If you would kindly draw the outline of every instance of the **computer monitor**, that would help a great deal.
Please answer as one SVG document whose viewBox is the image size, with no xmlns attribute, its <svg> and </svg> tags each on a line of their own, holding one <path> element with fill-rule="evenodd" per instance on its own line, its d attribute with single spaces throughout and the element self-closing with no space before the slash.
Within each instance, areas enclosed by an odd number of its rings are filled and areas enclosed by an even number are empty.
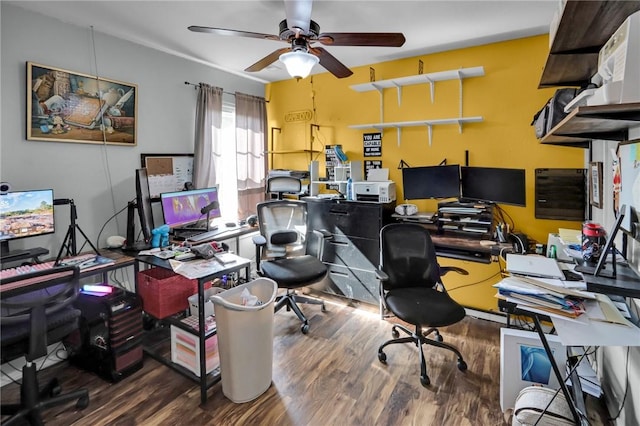
<svg viewBox="0 0 640 426">
<path fill-rule="evenodd" d="M 0 238 L 1 254 L 3 258 L 10 257 L 12 253 L 9 249 L 9 241 L 55 233 L 53 193 L 52 189 L 38 190 L 15 191 L 0 194 Z"/>
<path fill-rule="evenodd" d="M 161 193 L 160 197 L 165 225 L 166 224 L 172 229 L 178 228 L 193 227 L 201 220 L 207 216 L 207 209 L 209 218 L 217 218 L 221 216 L 218 198 L 218 187 L 212 187 L 210 188 L 198 189 L 183 191 Z M 204 224 L 203 230 L 206 230 L 208 224 Z"/>
<path fill-rule="evenodd" d="M 448 198 L 456 198 L 460 196 L 460 165 L 442 165 L 440 166 L 434 166 L 402 168 L 403 190 L 403 196 L 404 200 L 423 199 Z"/>
<path fill-rule="evenodd" d="M 526 207 L 525 169 L 494 168 L 483 167 L 461 167 L 461 196 L 463 200 L 476 201 L 519 206 Z"/>
<path fill-rule="evenodd" d="M 136 195 L 135 202 L 130 202 L 128 206 L 127 231 L 126 242 L 122 249 L 137 251 L 144 250 L 150 248 L 150 243 L 152 236 L 151 232 L 154 227 L 151 199 L 146 168 L 136 169 L 135 177 Z M 135 230 L 135 215 L 134 210 L 137 210 L 139 222 L 143 240 L 138 242 Z"/>
</svg>

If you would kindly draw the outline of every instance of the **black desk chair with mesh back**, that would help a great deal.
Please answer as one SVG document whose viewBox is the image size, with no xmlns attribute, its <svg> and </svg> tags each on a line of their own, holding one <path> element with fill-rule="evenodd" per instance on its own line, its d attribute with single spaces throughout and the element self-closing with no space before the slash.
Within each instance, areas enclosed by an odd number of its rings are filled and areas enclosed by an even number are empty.
<svg viewBox="0 0 640 426">
<path fill-rule="evenodd" d="M 458 370 L 467 370 L 467 365 L 458 349 L 444 342 L 437 328 L 454 324 L 465 318 L 465 310 L 447 294 L 441 279 L 442 274 L 452 271 L 465 275 L 468 271 L 455 267 L 442 267 L 438 264 L 434 246 L 428 231 L 421 224 L 398 224 L 385 225 L 380 231 L 381 251 L 381 264 L 377 274 L 380 281 L 381 313 L 386 309 L 401 320 L 414 326 L 414 332 L 401 324 L 394 324 L 392 328 L 393 339 L 386 342 L 379 347 L 378 352 L 379 361 L 386 365 L 387 357 L 383 349 L 390 344 L 403 343 L 411 343 L 418 346 L 421 366 L 420 382 L 426 387 L 430 384 L 422 344 L 430 345 L 450 350 L 456 354 Z M 409 337 L 398 337 L 400 329 Z M 433 333 L 435 338 L 427 337 Z"/>
<path fill-rule="evenodd" d="M 41 414 L 44 410 L 54 406 L 76 401 L 76 408 L 83 409 L 90 403 L 87 389 L 76 390 L 66 394 L 60 394 L 60 386 L 56 378 L 39 390 L 35 360 L 47 355 L 47 346 L 60 341 L 77 328 L 81 312 L 73 307 L 72 303 L 76 299 L 79 289 L 79 269 L 74 267 L 57 267 L 3 279 L 0 286 L 1 333 L 0 337 L 3 363 L 25 355 L 26 363 L 22 370 L 22 381 L 20 393 L 20 404 L 2 404 L 1 409 L 2 416 L 11 415 L 2 425 L 20 424 L 26 420 L 33 425 L 43 425 Z"/>
<path fill-rule="evenodd" d="M 309 329 L 309 322 L 297 303 L 319 304 L 325 312 L 324 301 L 296 294 L 296 289 L 317 283 L 327 276 L 327 267 L 321 262 L 323 242 L 326 237 L 321 231 L 307 232 L 307 207 L 304 201 L 282 199 L 284 193 L 300 193 L 301 183 L 299 179 L 288 177 L 276 177 L 268 179 L 266 193 L 278 194 L 277 200 L 263 202 L 257 205 L 258 222 L 260 234 L 253 239 L 256 249 L 256 260 L 258 274 L 272 279 L 287 292 L 276 299 L 275 312 L 285 307 L 288 311 L 293 310 L 302 322 L 301 330 L 305 335 Z M 318 246 L 318 253 L 311 254 L 307 245 L 308 235 L 322 240 Z"/>
</svg>

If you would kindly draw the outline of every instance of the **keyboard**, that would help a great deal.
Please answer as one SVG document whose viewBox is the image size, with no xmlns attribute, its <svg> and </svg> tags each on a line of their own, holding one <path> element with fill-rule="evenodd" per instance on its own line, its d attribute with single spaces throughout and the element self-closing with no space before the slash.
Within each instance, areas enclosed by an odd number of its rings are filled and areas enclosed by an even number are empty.
<svg viewBox="0 0 640 426">
<path fill-rule="evenodd" d="M 214 230 L 200 233 L 186 239 L 190 242 L 201 242 L 208 241 L 213 239 L 218 235 L 224 232 L 224 230 L 220 230 L 216 229 Z"/>
<path fill-rule="evenodd" d="M 48 262 L 40 263 L 29 265 L 25 265 L 12 268 L 4 269 L 0 271 L 0 279 L 4 280 L 9 278 L 34 272 L 43 270 L 52 269 L 54 266 L 55 261 L 50 261 Z"/>
</svg>

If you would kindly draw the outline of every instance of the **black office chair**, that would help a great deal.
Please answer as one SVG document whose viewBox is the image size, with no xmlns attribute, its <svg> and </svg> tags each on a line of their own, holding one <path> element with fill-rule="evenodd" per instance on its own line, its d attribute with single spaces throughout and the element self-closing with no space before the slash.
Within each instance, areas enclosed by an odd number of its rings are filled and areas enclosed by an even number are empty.
<svg viewBox="0 0 640 426">
<path fill-rule="evenodd" d="M 22 380 L 20 392 L 20 404 L 1 404 L 1 415 L 12 415 L 3 425 L 21 424 L 26 420 L 33 425 L 43 425 L 41 414 L 43 410 L 76 400 L 76 408 L 81 410 L 87 407 L 89 402 L 88 390 L 83 389 L 60 395 L 60 386 L 57 379 L 53 379 L 44 388 L 39 389 L 35 360 L 46 355 L 48 345 L 60 341 L 78 327 L 78 322 L 81 312 L 72 306 L 79 290 L 79 269 L 75 267 L 58 267 L 3 279 L 0 286 L 1 333 L 2 363 L 25 355 L 26 363 L 22 370 Z"/>
<path fill-rule="evenodd" d="M 467 365 L 458 349 L 444 342 L 437 328 L 451 325 L 460 321 L 465 317 L 465 309 L 448 295 L 440 277 L 451 270 L 467 276 L 467 271 L 456 267 L 442 267 L 438 264 L 434 246 L 427 229 L 417 224 L 398 223 L 384 226 L 380 231 L 381 257 L 380 269 L 375 272 L 380 282 L 381 314 L 386 309 L 401 320 L 415 326 L 415 332 L 400 324 L 394 324 L 392 328 L 393 339 L 386 342 L 378 348 L 378 360 L 386 365 L 387 357 L 383 350 L 388 345 L 398 343 L 414 343 L 419 349 L 421 368 L 420 380 L 423 386 L 427 386 L 431 383 L 427 373 L 422 345 L 426 344 L 450 350 L 457 355 L 459 371 L 466 371 Z M 400 338 L 398 330 L 405 332 L 409 337 Z M 435 339 L 427 337 L 434 332 Z"/>
<path fill-rule="evenodd" d="M 314 230 L 308 234 L 322 240 L 318 246 L 318 253 L 312 254 L 308 252 L 307 241 L 307 207 L 305 201 L 281 199 L 283 193 L 299 193 L 301 186 L 300 180 L 288 177 L 278 177 L 267 180 L 267 193 L 276 193 L 280 199 L 257 204 L 257 212 L 260 235 L 254 237 L 253 241 L 256 246 L 256 255 L 257 271 L 259 275 L 273 279 L 279 287 L 286 289 L 286 293 L 276 298 L 275 312 L 284 307 L 288 310 L 293 310 L 302 322 L 301 330 L 305 335 L 309 329 L 309 322 L 297 303 L 320 304 L 324 313 L 326 309 L 323 301 L 296 294 L 295 289 L 314 284 L 322 280 L 327 274 L 327 267 L 321 262 L 323 242 L 326 237 L 324 233 Z"/>
</svg>

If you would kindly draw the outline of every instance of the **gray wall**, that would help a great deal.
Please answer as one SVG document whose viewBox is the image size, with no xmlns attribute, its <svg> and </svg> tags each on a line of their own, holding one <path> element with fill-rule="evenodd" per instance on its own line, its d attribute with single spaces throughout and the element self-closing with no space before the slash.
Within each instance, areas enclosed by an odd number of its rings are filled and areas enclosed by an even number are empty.
<svg viewBox="0 0 640 426">
<path fill-rule="evenodd" d="M 264 84 L 96 32 L 92 34 L 90 22 L 75 26 L 1 2 L 1 101 L 0 180 L 11 184 L 15 190 L 53 188 L 55 198 L 74 198 L 78 213 L 78 223 L 94 244 L 103 224 L 135 197 L 134 170 L 140 166 L 140 153 L 192 153 L 196 92 L 192 86 L 186 86 L 184 82 L 203 82 L 221 87 L 230 94 L 236 91 L 264 97 Z M 108 145 L 33 141 L 26 141 L 26 61 L 139 85 L 138 86 L 137 147 Z M 11 248 L 46 247 L 55 255 L 63 240 L 70 221 L 69 206 L 56 207 L 57 230 L 54 236 L 38 237 L 12 242 Z M 103 246 L 108 235 L 125 235 L 126 211 L 117 215 L 117 229 L 115 220 L 110 221 L 101 235 L 99 245 Z M 159 205 L 154 205 L 155 217 L 159 217 Z"/>
</svg>

